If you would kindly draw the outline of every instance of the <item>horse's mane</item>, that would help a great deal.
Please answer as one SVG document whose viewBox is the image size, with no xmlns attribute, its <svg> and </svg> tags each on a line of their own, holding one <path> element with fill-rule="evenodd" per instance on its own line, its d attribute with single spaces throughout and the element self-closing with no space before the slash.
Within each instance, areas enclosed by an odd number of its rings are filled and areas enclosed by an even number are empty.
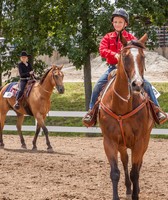
<svg viewBox="0 0 168 200">
<path fill-rule="evenodd" d="M 40 80 L 39 84 L 40 83 L 41 85 L 44 81 L 49 72 L 52 68 L 51 68 L 47 69 L 47 70 Z"/>
<path fill-rule="evenodd" d="M 132 40 L 126 45 L 133 45 L 144 49 L 145 48 L 144 43 L 143 45 L 140 41 L 136 40 Z"/>
</svg>

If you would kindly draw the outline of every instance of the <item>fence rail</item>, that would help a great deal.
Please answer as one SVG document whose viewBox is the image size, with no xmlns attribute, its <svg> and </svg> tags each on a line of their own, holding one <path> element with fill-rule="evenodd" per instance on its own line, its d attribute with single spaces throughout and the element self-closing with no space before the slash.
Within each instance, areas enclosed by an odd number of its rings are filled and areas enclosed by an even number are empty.
<svg viewBox="0 0 168 200">
<path fill-rule="evenodd" d="M 88 127 L 90 128 L 82 127 L 78 127 L 60 126 L 47 126 L 49 132 L 60 132 L 83 133 L 101 133 L 101 129 L 98 127 Z M 77 111 L 51 111 L 48 113 L 48 117 L 80 117 L 82 118 L 86 113 L 87 112 Z M 168 129 L 154 129 L 156 128 L 152 129 L 152 135 L 168 135 Z M 35 125 L 32 126 L 28 125 L 30 126 L 23 125 L 22 128 L 23 131 L 35 131 L 36 127 Z M 5 125 L 4 128 L 4 130 L 9 131 L 15 131 L 17 130 L 15 125 Z M 14 111 L 10 110 L 7 114 L 7 116 L 16 116 L 16 114 Z"/>
</svg>

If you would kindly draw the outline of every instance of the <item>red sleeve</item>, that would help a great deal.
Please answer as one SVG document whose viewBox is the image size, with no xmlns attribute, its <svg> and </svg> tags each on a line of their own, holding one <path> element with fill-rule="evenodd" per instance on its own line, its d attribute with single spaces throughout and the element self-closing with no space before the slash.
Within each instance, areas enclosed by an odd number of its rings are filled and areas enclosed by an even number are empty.
<svg viewBox="0 0 168 200">
<path fill-rule="evenodd" d="M 110 40 L 109 34 L 106 34 L 103 38 L 100 43 L 99 50 L 101 57 L 106 58 L 107 62 L 110 64 L 116 64 L 118 62 L 116 58 L 114 57 L 117 52 L 116 51 L 116 47 L 114 42 L 113 44 L 113 40 Z"/>
</svg>

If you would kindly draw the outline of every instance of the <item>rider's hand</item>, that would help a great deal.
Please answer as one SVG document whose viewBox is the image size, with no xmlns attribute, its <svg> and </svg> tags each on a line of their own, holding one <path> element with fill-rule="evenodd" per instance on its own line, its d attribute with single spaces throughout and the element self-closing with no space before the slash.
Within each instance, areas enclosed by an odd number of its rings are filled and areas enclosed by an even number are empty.
<svg viewBox="0 0 168 200">
<path fill-rule="evenodd" d="M 32 75 L 34 74 L 34 71 L 30 71 L 29 74 Z"/>
<path fill-rule="evenodd" d="M 119 56 L 120 56 L 117 52 L 114 57 L 118 60 L 119 60 Z"/>
</svg>

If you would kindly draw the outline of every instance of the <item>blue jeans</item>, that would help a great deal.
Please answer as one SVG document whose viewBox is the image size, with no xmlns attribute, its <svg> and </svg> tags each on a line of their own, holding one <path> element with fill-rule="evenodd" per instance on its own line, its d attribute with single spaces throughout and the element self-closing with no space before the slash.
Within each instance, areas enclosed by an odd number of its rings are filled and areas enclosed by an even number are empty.
<svg viewBox="0 0 168 200">
<path fill-rule="evenodd" d="M 91 109 L 92 109 L 97 100 L 99 96 L 101 91 L 102 91 L 103 86 L 105 86 L 105 85 L 108 81 L 108 76 L 111 71 L 117 68 L 116 67 L 115 65 L 114 65 L 110 65 L 112 66 L 109 66 L 108 70 L 101 76 L 95 85 L 92 93 L 90 102 L 89 107 Z"/>
<path fill-rule="evenodd" d="M 152 100 L 154 104 L 159 107 L 159 104 L 156 97 L 155 97 L 154 93 L 152 89 L 152 85 L 145 79 L 144 80 L 144 89 L 147 93 L 150 98 L 151 102 Z"/>
<path fill-rule="evenodd" d="M 113 66 L 109 66 L 108 70 L 101 76 L 95 85 L 92 93 L 90 102 L 89 107 L 89 109 L 92 109 L 98 98 L 103 87 L 108 81 L 108 76 L 111 71 L 117 68 L 116 67 L 114 64 Z M 159 106 L 159 104 L 156 98 L 152 89 L 152 87 L 150 83 L 145 79 L 144 80 L 144 89 L 147 93 L 150 98 L 154 103 L 157 106 Z"/>
</svg>

